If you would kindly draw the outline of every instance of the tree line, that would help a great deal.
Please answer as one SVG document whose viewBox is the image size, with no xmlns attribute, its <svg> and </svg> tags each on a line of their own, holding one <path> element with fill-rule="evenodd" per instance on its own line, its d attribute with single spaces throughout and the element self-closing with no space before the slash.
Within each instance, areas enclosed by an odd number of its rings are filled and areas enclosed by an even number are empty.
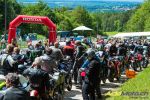
<svg viewBox="0 0 150 100">
<path fill-rule="evenodd" d="M 38 2 L 40 3 L 26 5 L 20 4 L 14 0 L 6 0 L 6 2 L 7 6 L 6 7 L 5 5 L 5 0 L 0 0 L 0 23 L 1 30 L 0 28 L 1 35 L 4 31 L 5 26 L 5 6 L 7 11 L 7 17 L 6 15 L 7 21 L 7 30 L 9 26 L 9 23 L 18 15 L 22 15 L 47 16 L 56 24 L 58 32 L 59 31 L 70 31 L 74 28 L 81 25 L 84 25 L 93 29 L 95 34 L 102 34 L 105 32 L 110 32 L 115 31 L 119 32 L 128 31 L 149 31 L 150 29 L 150 4 L 150 0 L 146 0 L 144 3 L 134 10 L 123 12 L 114 13 L 114 12 L 105 13 L 95 12 L 88 12 L 84 7 L 80 6 L 79 6 L 72 10 L 66 7 L 58 8 L 53 8 L 55 9 L 50 8 L 47 4 L 41 1 Z M 29 33 L 38 33 L 47 35 L 48 31 L 47 27 L 39 24 L 27 24 L 23 23 L 17 28 L 21 28 L 21 32 L 22 34 Z"/>
</svg>

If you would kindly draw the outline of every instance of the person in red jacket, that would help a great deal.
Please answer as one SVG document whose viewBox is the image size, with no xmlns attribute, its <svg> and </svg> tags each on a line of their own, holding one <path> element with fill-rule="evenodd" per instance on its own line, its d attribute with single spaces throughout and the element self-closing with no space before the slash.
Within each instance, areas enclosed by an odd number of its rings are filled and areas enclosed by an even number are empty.
<svg viewBox="0 0 150 100">
<path fill-rule="evenodd" d="M 64 46 L 63 50 L 63 54 L 71 57 L 72 58 L 74 58 L 74 48 L 71 44 L 71 41 L 66 41 L 66 46 Z"/>
</svg>

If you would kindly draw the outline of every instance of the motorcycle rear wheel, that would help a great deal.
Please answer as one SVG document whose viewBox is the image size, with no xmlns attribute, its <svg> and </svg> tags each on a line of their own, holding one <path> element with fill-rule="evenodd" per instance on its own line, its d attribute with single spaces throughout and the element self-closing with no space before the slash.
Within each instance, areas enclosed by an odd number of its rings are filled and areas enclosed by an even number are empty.
<svg viewBox="0 0 150 100">
<path fill-rule="evenodd" d="M 69 77 L 67 84 L 67 90 L 70 91 L 71 91 L 72 87 L 72 77 Z"/>
</svg>

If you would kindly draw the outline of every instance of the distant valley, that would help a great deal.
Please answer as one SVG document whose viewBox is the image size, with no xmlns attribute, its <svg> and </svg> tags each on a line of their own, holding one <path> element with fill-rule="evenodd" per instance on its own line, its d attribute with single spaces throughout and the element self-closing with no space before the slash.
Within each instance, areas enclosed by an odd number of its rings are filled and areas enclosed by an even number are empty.
<svg viewBox="0 0 150 100">
<path fill-rule="evenodd" d="M 97 0 L 43 0 L 45 3 L 49 5 L 49 7 L 54 8 L 67 7 L 71 10 L 78 6 L 84 6 L 88 11 L 93 12 L 121 12 L 130 10 L 134 9 L 143 2 L 135 2 L 119 1 L 121 2 L 117 1 L 107 1 L 101 0 L 103 1 Z M 36 1 L 38 0 L 16 0 L 20 3 L 24 5 L 31 4 L 39 3 Z"/>
</svg>

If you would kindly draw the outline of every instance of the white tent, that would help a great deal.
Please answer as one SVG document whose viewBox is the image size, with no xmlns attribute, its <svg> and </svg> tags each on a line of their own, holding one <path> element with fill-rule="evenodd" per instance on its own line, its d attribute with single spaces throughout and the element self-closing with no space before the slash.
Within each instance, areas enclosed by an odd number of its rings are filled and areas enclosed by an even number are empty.
<svg viewBox="0 0 150 100">
<path fill-rule="evenodd" d="M 119 33 L 113 36 L 114 37 L 128 37 L 141 36 L 150 36 L 150 32 L 131 32 L 127 33 Z"/>
<path fill-rule="evenodd" d="M 80 30 L 82 31 L 87 30 L 94 30 L 85 26 L 78 26 L 80 27 L 75 27 L 77 28 L 73 29 L 73 31 Z"/>
</svg>

